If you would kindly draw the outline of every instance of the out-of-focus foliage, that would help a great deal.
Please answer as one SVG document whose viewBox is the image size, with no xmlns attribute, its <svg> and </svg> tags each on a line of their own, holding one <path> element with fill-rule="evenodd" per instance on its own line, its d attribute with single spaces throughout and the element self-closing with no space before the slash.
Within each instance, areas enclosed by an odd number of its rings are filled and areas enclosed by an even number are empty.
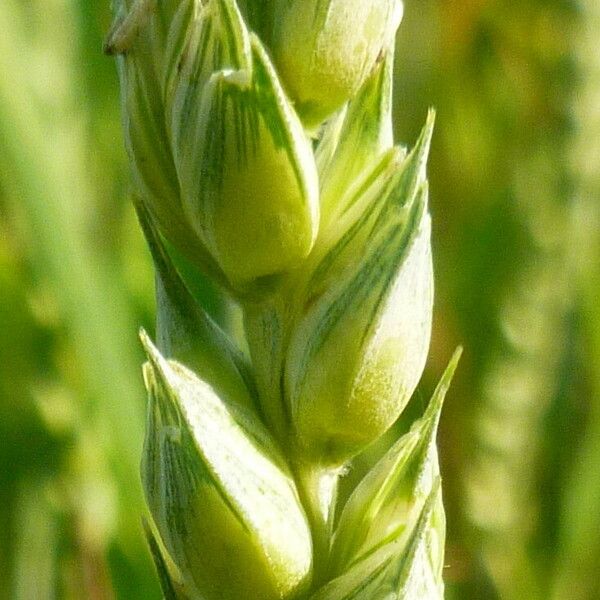
<svg viewBox="0 0 600 600">
<path fill-rule="evenodd" d="M 412 16 L 410 34 L 401 39 L 409 62 L 398 65 L 398 81 L 412 81 L 397 97 L 401 107 L 405 102 L 407 118 L 397 125 L 413 132 L 413 108 L 428 98 L 438 107 L 439 125 L 431 166 L 438 307 L 430 369 L 458 339 L 466 346 L 465 360 L 442 423 L 441 457 L 444 464 L 445 502 L 449 513 L 448 596 L 459 598 L 597 598 L 599 593 L 593 567 L 600 558 L 592 531 L 597 530 L 600 507 L 598 473 L 600 458 L 596 429 L 599 396 L 596 381 L 599 367 L 593 341 L 597 335 L 597 309 L 590 311 L 598 280 L 592 267 L 598 229 L 600 156 L 598 149 L 600 105 L 600 25 L 595 2 L 474 0 L 462 3 L 427 1 Z M 429 23 L 433 38 L 423 35 L 424 23 Z"/>
<path fill-rule="evenodd" d="M 117 94 L 112 67 L 99 53 L 108 15 L 100 3 L 57 1 L 22 2 L 5 0 L 0 7 L 4 33 L 0 42 L 0 209 L 2 213 L 0 255 L 0 353 L 0 447 L 2 510 L 0 594 L 20 599 L 47 598 L 112 598 L 117 591 L 123 597 L 150 598 L 155 586 L 140 526 L 142 506 L 138 470 L 144 419 L 136 330 L 151 308 L 151 278 L 131 209 L 126 202 L 119 122 L 115 102 Z"/>
<path fill-rule="evenodd" d="M 454 347 L 461 343 L 466 351 L 442 419 L 440 436 L 444 498 L 448 514 L 447 597 L 461 600 L 516 599 L 592 600 L 600 596 L 596 567 L 600 558 L 600 445 L 600 8 L 595 0 L 462 0 L 406 0 L 405 19 L 398 41 L 395 114 L 398 138 L 413 144 L 429 104 L 439 111 L 430 170 L 437 292 L 433 346 L 425 379 L 413 402 L 417 407 L 428 394 Z M 137 328 L 148 323 L 153 312 L 151 265 L 129 203 L 114 63 L 101 55 L 102 37 L 109 24 L 109 3 L 83 0 L 1 0 L 0 11 L 0 329 L 0 598 L 141 598 L 160 597 L 141 529 L 142 506 L 138 470 L 144 415 Z"/>
</svg>

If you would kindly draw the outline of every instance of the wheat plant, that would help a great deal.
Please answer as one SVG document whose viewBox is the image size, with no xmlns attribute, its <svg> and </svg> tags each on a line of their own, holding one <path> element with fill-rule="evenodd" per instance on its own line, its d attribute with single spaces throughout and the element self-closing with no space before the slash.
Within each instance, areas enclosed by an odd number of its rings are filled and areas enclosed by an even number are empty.
<svg viewBox="0 0 600 600">
<path fill-rule="evenodd" d="M 132 175 L 135 202 L 156 268 L 157 325 L 155 342 L 143 331 L 141 336 L 148 358 L 143 370 L 149 397 L 142 474 L 149 514 L 145 527 L 166 599 L 388 599 L 433 600 L 443 597 L 444 516 L 435 439 L 442 403 L 458 359 L 456 353 L 424 413 L 372 468 L 342 505 L 336 494 L 337 483 L 357 456 L 391 427 L 401 414 L 420 380 L 428 351 L 432 316 L 433 288 L 426 164 L 433 127 L 432 112 L 411 152 L 394 144 L 391 111 L 394 38 L 403 13 L 400 0 L 115 0 L 115 22 L 107 37 L 105 51 L 116 56 L 122 91 L 123 122 Z M 241 307 L 246 337 L 241 344 L 209 316 L 192 292 L 200 276 L 210 279 Z"/>
</svg>

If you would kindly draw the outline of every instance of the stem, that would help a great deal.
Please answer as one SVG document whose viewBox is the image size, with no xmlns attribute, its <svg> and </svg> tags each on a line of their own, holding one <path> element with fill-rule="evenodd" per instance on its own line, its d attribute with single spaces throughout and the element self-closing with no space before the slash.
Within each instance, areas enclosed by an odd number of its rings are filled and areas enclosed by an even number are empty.
<svg viewBox="0 0 600 600">
<path fill-rule="evenodd" d="M 311 463 L 297 462 L 295 472 L 300 498 L 306 512 L 311 529 L 313 542 L 313 587 L 318 588 L 320 584 L 325 583 L 328 567 L 335 505 L 337 497 L 337 486 L 341 468 L 327 466 Z"/>
</svg>

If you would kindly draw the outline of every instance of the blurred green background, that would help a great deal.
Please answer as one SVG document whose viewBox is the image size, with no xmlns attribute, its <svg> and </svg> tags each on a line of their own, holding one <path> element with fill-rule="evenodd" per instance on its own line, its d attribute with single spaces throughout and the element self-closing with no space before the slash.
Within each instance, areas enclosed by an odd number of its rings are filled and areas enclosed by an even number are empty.
<svg viewBox="0 0 600 600">
<path fill-rule="evenodd" d="M 449 529 L 446 564 L 447 599 L 596 600 L 600 597 L 600 251 L 600 6 L 597 0 L 406 0 L 405 20 L 398 36 L 396 110 L 397 139 L 412 144 L 431 104 L 439 111 L 430 167 L 437 290 L 434 334 L 428 368 L 414 402 L 423 405 L 456 345 L 464 344 L 466 351 L 443 417 L 440 441 Z M 144 423 L 144 401 L 137 330 L 141 324 L 152 331 L 154 306 L 152 266 L 128 199 L 128 175 L 122 141 L 115 65 L 101 53 L 103 35 L 110 23 L 108 0 L 2 0 L 0 47 L 0 599 L 159 599 L 158 587 L 141 532 L 142 502 L 138 469 Z"/>
</svg>

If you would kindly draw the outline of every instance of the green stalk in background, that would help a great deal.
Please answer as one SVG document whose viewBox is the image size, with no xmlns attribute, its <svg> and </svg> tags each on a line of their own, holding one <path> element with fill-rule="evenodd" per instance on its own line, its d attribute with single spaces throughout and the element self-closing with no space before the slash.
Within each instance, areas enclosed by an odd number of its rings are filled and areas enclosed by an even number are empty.
<svg viewBox="0 0 600 600">
<path fill-rule="evenodd" d="M 553 566 L 554 527 L 553 516 L 558 500 L 554 493 L 562 464 L 569 459 L 553 451 L 547 440 L 560 438 L 564 433 L 554 430 L 554 418 L 564 419 L 564 408 L 569 399 L 564 392 L 575 302 L 572 239 L 576 233 L 573 227 L 573 206 L 564 157 L 569 137 L 567 114 L 570 100 L 569 67 L 564 57 L 570 55 L 570 36 L 556 38 L 550 45 L 541 34 L 529 38 L 527 45 L 519 46 L 519 54 L 530 67 L 528 75 L 536 92 L 513 107 L 512 124 L 514 140 L 510 145 L 509 174 L 519 236 L 520 259 L 513 264 L 498 302 L 496 332 L 481 375 L 479 404 L 472 416 L 472 452 L 464 464 L 466 501 L 465 514 L 477 532 L 484 561 L 503 599 L 548 598 Z M 540 19 L 546 19 L 547 26 L 557 28 L 568 21 L 569 12 L 559 2 L 551 9 L 533 10 L 514 16 L 504 15 L 501 7 L 495 23 L 506 44 L 521 44 L 520 28 L 535 28 Z M 535 128 L 541 106 L 545 112 L 548 128 Z M 524 135 L 517 131 L 516 126 L 524 128 Z M 497 110 L 508 110 L 503 103 Z"/>
<path fill-rule="evenodd" d="M 3 346 L 2 356 L 7 384 L 0 391 L 3 415 L 2 456 L 3 518 L 7 519 L 0 544 L 8 550 L 0 574 L 0 597 L 109 597 L 121 585 L 109 575 L 110 564 L 140 581 L 148 580 L 151 571 L 139 525 L 139 513 L 144 507 L 141 486 L 136 483 L 143 433 L 143 399 L 130 372 L 140 360 L 135 350 L 135 321 L 117 263 L 98 240 L 108 243 L 108 227 L 94 232 L 92 211 L 102 203 L 104 190 L 97 186 L 96 169 L 103 155 L 88 137 L 89 114 L 80 97 L 85 86 L 80 74 L 76 6 L 65 3 L 21 3 L 8 0 L 0 6 L 0 18 L 5 27 L 0 56 L 0 176 L 2 196 L 2 238 L 20 249 L 20 264 L 8 271 L 24 288 L 11 313 L 2 315 Z M 148 586 L 141 585 L 127 597 L 148 597 Z M 28 374 L 19 364 L 19 351 L 23 360 L 35 365 Z M 25 413 L 35 425 L 27 427 L 17 416 Z M 2 287 L 3 302 L 12 284 L 9 277 Z M 31 323 L 21 324 L 18 315 L 23 313 Z"/>
<path fill-rule="evenodd" d="M 440 110 L 449 115 L 443 135 L 449 160 L 448 176 L 459 187 L 454 202 L 467 207 L 460 226 L 469 232 L 458 247 L 446 241 L 451 251 L 470 258 L 452 282 L 443 282 L 445 289 L 452 289 L 462 313 L 461 331 L 468 335 L 473 399 L 461 406 L 462 414 L 450 419 L 449 445 L 458 445 L 455 469 L 463 472 L 464 487 L 456 489 L 449 505 L 455 523 L 464 518 L 463 531 L 452 534 L 451 543 L 469 554 L 469 573 L 462 564 L 463 589 L 455 597 L 547 598 L 555 561 L 557 496 L 572 447 L 567 442 L 570 433 L 575 437 L 571 395 L 576 377 L 569 370 L 573 355 L 575 297 L 571 240 L 574 234 L 569 171 L 564 159 L 570 134 L 568 115 L 574 78 L 571 64 L 574 14 L 564 2 L 543 3 L 527 0 L 512 8 L 495 1 L 471 6 L 460 15 L 448 7 L 438 9 L 444 47 L 440 51 L 446 76 L 441 82 Z M 465 561 L 465 555 L 450 553 L 449 564 Z M 487 572 L 493 584 L 480 580 L 477 570 Z"/>
<path fill-rule="evenodd" d="M 580 11 L 574 46 L 578 78 L 572 104 L 575 125 L 570 142 L 570 166 L 572 170 L 575 235 L 571 237 L 572 251 L 576 266 L 577 291 L 581 300 L 582 329 L 585 349 L 590 357 L 589 365 L 584 374 L 587 385 L 584 394 L 587 418 L 583 430 L 583 436 L 577 447 L 573 467 L 567 475 L 562 497 L 561 521 L 558 557 L 552 598 L 556 600 L 585 600 L 600 596 L 600 583 L 597 576 L 597 566 L 600 559 L 600 543 L 595 533 L 600 527 L 600 471 L 598 464 L 600 452 L 600 272 L 598 265 L 600 246 L 600 63 L 600 5 L 592 0 L 582 0 L 577 3 Z"/>
<path fill-rule="evenodd" d="M 149 395 L 142 476 L 149 512 L 147 533 L 166 597 L 211 600 L 240 598 L 338 600 L 354 598 L 442 599 L 445 522 L 435 437 L 443 400 L 459 357 L 455 356 L 427 409 L 358 484 L 345 503 L 338 502 L 337 483 L 353 459 L 388 431 L 404 410 L 419 381 L 428 352 L 432 314 L 433 290 L 426 164 L 433 127 L 432 113 L 411 152 L 394 145 L 391 120 L 394 37 L 403 13 L 400 0 L 245 0 L 118 0 L 104 51 L 117 57 L 124 127 L 137 209 L 157 269 L 157 342 L 141 333 L 147 356 L 144 375 Z M 194 296 L 195 268 L 220 286 L 243 312 L 248 355 L 214 322 Z"/>
</svg>

